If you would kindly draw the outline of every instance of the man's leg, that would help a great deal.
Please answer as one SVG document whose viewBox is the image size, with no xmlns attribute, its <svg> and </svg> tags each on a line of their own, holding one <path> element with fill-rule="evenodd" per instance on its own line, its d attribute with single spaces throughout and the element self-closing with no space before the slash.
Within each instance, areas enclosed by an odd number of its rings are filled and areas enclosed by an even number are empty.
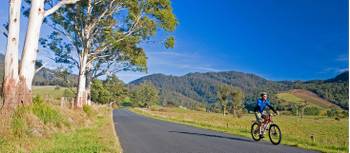
<svg viewBox="0 0 350 153">
<path fill-rule="evenodd" d="M 261 134 L 261 128 L 262 122 L 261 113 L 259 112 L 255 112 L 256 120 L 258 124 L 259 134 L 260 136 Z"/>
<path fill-rule="evenodd" d="M 263 122 L 262 115 L 260 112 L 255 112 L 256 119 L 258 123 L 259 135 L 262 139 L 264 137 L 262 129 Z"/>
</svg>

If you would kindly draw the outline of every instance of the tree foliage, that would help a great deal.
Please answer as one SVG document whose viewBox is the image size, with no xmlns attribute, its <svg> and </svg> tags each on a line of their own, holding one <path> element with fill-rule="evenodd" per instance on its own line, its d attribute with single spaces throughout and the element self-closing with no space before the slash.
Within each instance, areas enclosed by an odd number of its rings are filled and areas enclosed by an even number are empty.
<svg viewBox="0 0 350 153">
<path fill-rule="evenodd" d="M 78 68 L 81 63 L 79 59 L 84 54 L 88 54 L 87 63 L 91 65 L 89 68 L 92 75 L 97 77 L 103 75 L 125 70 L 140 71 L 147 71 L 146 55 L 143 48 L 139 44 L 146 41 L 156 34 L 157 30 L 162 29 L 167 32 L 173 32 L 177 24 L 176 18 L 172 11 L 170 0 L 117 0 L 105 1 L 88 0 L 79 2 L 75 5 L 65 7 L 54 14 L 45 22 L 55 30 L 50 34 L 48 38 L 42 41 L 44 45 L 50 48 L 56 55 L 54 59 L 57 63 L 64 63 L 70 65 L 76 65 Z M 169 37 L 169 43 L 165 43 L 166 47 L 172 47 L 174 42 L 174 37 Z"/>
<path fill-rule="evenodd" d="M 124 83 L 120 80 L 114 75 L 111 76 L 109 76 L 106 78 L 107 79 L 102 81 L 97 79 L 92 82 L 91 96 L 91 100 L 98 103 L 104 104 L 112 102 L 116 102 L 119 103 L 123 100 L 122 99 L 126 97 L 128 93 L 127 89 Z"/>
<path fill-rule="evenodd" d="M 135 89 L 131 89 L 131 98 L 134 103 L 141 107 L 146 107 L 148 108 L 155 104 L 159 103 L 159 93 L 158 89 L 151 83 L 149 82 L 145 82 L 135 87 L 133 88 Z"/>
</svg>

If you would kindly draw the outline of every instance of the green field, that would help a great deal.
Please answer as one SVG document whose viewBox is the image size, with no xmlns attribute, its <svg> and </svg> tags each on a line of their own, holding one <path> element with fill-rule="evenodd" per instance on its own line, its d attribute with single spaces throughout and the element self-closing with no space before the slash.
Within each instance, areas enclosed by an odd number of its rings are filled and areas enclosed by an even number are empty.
<svg viewBox="0 0 350 153">
<path fill-rule="evenodd" d="M 287 102 L 289 102 L 297 104 L 303 103 L 304 100 L 290 93 L 284 92 L 286 93 L 281 93 L 277 94 L 277 98 L 283 100 Z"/>
<path fill-rule="evenodd" d="M 274 118 L 274 122 L 278 124 L 281 128 L 283 137 L 280 143 L 312 150 L 316 150 L 324 152 L 348 152 L 349 148 L 348 147 L 348 127 L 348 118 L 339 120 L 332 119 L 332 118 L 313 116 L 307 116 L 302 119 L 295 116 L 287 116 L 281 115 Z M 199 111 L 194 111 L 185 109 L 175 108 L 155 107 L 150 110 L 135 108 L 131 110 L 137 113 L 162 120 L 170 121 L 189 125 L 202 128 L 215 130 L 250 138 L 250 129 L 252 122 L 255 118 L 253 114 L 246 114 L 239 118 L 235 118 L 231 115 L 223 116 L 222 114 L 214 113 L 210 113 Z M 315 139 L 310 139 L 312 135 Z"/>
<path fill-rule="evenodd" d="M 33 89 L 33 96 L 40 96 L 45 98 L 46 97 L 51 98 L 58 99 L 64 95 L 64 90 L 69 88 L 62 87 L 52 86 L 34 86 Z"/>
</svg>

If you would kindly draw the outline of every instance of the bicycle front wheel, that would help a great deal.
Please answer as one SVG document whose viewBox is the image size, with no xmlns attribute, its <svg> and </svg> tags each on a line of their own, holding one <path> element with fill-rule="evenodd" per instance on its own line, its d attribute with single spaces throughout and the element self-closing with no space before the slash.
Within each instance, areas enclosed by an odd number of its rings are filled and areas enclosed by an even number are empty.
<svg viewBox="0 0 350 153">
<path fill-rule="evenodd" d="M 282 136 L 280 128 L 279 129 L 278 125 L 274 124 L 271 124 L 269 128 L 269 137 L 272 144 L 277 145 L 281 142 Z"/>
</svg>

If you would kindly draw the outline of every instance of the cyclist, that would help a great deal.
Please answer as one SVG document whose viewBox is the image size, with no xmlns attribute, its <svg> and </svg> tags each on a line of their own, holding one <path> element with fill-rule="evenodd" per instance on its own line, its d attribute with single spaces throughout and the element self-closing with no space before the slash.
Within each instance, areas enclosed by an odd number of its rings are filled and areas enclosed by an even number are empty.
<svg viewBox="0 0 350 153">
<path fill-rule="evenodd" d="M 267 99 L 267 93 L 265 92 L 263 92 L 260 94 L 261 98 L 258 98 L 257 101 L 257 105 L 254 111 L 255 111 L 256 120 L 257 120 L 259 126 L 258 126 L 259 128 L 257 129 L 262 129 L 260 128 L 262 124 L 261 123 L 263 122 L 263 118 L 267 117 L 266 116 L 265 113 L 269 114 L 268 112 L 264 113 L 264 111 L 266 107 L 266 106 L 270 108 L 275 114 L 279 114 L 271 105 L 269 99 Z M 264 131 L 259 130 L 259 135 L 262 139 L 264 137 L 263 132 Z"/>
</svg>

